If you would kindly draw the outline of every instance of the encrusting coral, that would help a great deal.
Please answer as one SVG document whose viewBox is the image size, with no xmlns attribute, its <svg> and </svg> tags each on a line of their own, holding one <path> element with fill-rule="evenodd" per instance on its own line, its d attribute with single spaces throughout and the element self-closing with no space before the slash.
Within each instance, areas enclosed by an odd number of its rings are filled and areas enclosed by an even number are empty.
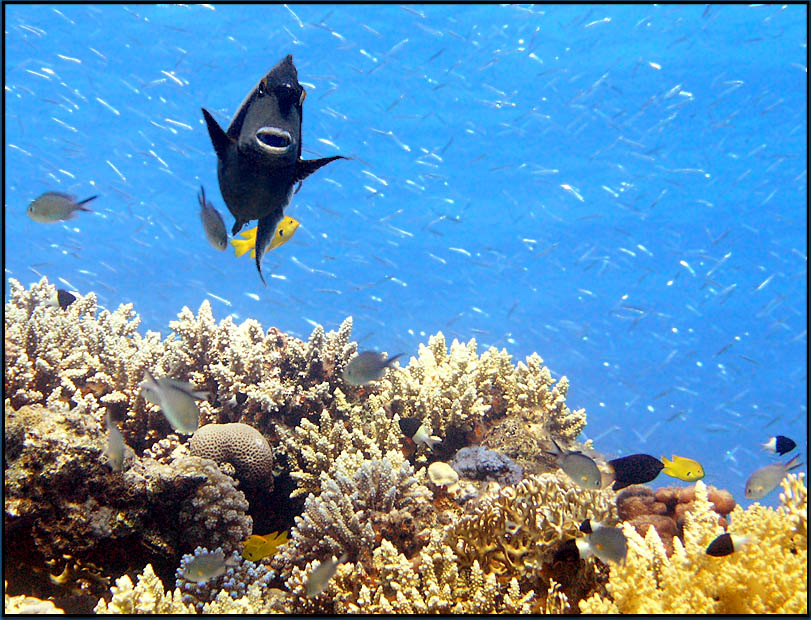
<svg viewBox="0 0 811 620">
<path fill-rule="evenodd" d="M 646 614 L 680 613 L 733 614 L 758 613 L 787 613 L 807 615 L 807 531 L 796 527 L 800 519 L 793 518 L 807 512 L 806 488 L 799 477 L 783 480 L 783 506 L 777 510 L 754 504 L 744 511 L 738 505 L 731 513 L 730 533 L 749 537 L 751 541 L 724 557 L 713 557 L 704 552 L 709 543 L 723 532 L 703 482 L 696 482 L 694 507 L 685 515 L 684 544 L 677 538 L 673 539 L 673 554 L 668 558 L 664 545 L 652 526 L 643 539 L 629 523 L 622 526 L 628 541 L 628 552 L 624 566 L 612 566 L 607 587 L 609 598 L 596 594 L 579 604 L 582 613 L 623 613 Z"/>
<path fill-rule="evenodd" d="M 7 584 L 5 584 L 4 591 L 4 614 L 27 615 L 41 614 L 43 615 L 64 614 L 64 610 L 57 607 L 50 601 L 24 595 L 10 596 L 5 592 L 7 589 Z"/>
</svg>

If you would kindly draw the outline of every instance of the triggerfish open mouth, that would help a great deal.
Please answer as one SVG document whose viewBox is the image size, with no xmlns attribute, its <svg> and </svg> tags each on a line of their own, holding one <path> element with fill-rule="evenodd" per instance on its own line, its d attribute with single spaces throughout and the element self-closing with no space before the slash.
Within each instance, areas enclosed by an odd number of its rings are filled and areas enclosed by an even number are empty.
<svg viewBox="0 0 811 620">
<path fill-rule="evenodd" d="M 270 153 L 279 154 L 287 152 L 292 147 L 292 137 L 289 131 L 274 127 L 262 127 L 256 131 L 255 135 L 258 145 L 264 150 Z"/>
</svg>

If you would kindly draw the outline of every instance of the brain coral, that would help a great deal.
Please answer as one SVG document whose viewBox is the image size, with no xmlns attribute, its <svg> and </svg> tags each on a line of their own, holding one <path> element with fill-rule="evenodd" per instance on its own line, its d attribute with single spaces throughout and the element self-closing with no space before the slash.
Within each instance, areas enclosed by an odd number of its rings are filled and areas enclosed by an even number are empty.
<svg viewBox="0 0 811 620">
<path fill-rule="evenodd" d="M 259 431 L 251 426 L 241 423 L 229 423 L 225 424 L 210 424 L 200 427 L 192 436 L 190 442 L 190 453 L 194 456 L 211 459 L 219 463 L 227 462 L 234 466 L 237 478 L 245 485 L 252 486 L 265 485 L 269 490 L 273 488 L 273 453 L 267 441 Z"/>
</svg>

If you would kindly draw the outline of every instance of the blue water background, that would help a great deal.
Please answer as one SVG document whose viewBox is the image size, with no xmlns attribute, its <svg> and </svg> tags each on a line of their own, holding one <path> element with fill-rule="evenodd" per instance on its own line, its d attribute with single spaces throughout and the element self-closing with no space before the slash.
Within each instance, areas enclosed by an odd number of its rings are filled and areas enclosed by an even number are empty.
<svg viewBox="0 0 811 620">
<path fill-rule="evenodd" d="M 413 354 L 432 332 L 507 349 L 517 361 L 537 351 L 556 376 L 569 376 L 569 407 L 587 409 L 587 436 L 609 457 L 636 452 L 694 457 L 704 463 L 706 482 L 729 489 L 744 506 L 743 485 L 752 470 L 775 460 L 758 446 L 776 432 L 794 437 L 805 462 L 807 445 L 807 18 L 805 6 L 353 6 L 58 6 L 5 6 L 5 276 L 30 284 L 43 274 L 62 287 L 96 293 L 104 307 L 132 302 L 147 328 L 166 334 L 178 311 L 210 299 L 216 318 L 252 318 L 306 339 L 315 321 L 333 330 L 350 314 L 360 347 Z M 219 195 L 215 156 L 199 109 L 205 105 L 225 127 L 248 90 L 286 54 L 291 52 L 308 95 L 304 105 L 304 157 L 349 155 L 310 176 L 286 212 L 302 222 L 295 238 L 263 261 L 269 287 L 262 286 L 252 260 L 210 248 L 200 228 L 196 194 L 202 183 L 231 228 L 232 220 Z M 48 189 L 99 196 L 91 213 L 65 223 L 42 225 L 25 217 L 27 203 Z M 676 482 L 662 475 L 657 486 Z"/>
</svg>

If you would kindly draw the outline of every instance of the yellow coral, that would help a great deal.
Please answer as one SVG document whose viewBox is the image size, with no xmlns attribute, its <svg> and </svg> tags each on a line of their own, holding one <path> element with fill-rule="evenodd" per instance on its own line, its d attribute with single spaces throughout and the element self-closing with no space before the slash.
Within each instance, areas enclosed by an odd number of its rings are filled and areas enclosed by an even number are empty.
<svg viewBox="0 0 811 620">
<path fill-rule="evenodd" d="M 488 572 L 516 575 L 539 569 L 546 560 L 552 543 L 578 535 L 578 525 L 588 517 L 607 524 L 616 523 L 615 495 L 611 490 L 589 491 L 580 489 L 565 476 L 557 474 L 541 474 L 527 477 L 514 487 L 504 487 L 497 494 L 484 497 L 474 513 L 466 516 L 447 528 L 447 542 L 459 556 L 462 566 L 470 566 L 475 560 Z"/>
<path fill-rule="evenodd" d="M 786 613 L 807 614 L 807 531 L 797 531 L 791 515 L 807 510 L 806 492 L 802 479 L 783 485 L 797 490 L 790 497 L 800 499 L 802 504 L 793 503 L 777 510 L 755 504 L 745 511 L 738 506 L 731 513 L 731 533 L 747 536 L 753 541 L 728 556 L 719 558 L 705 554 L 706 545 L 722 532 L 707 496 L 707 487 L 700 481 L 696 483 L 696 500 L 693 510 L 685 516 L 685 545 L 675 538 L 673 555 L 669 559 L 653 526 L 643 540 L 629 523 L 623 528 L 628 540 L 628 553 L 624 567 L 612 565 L 607 589 L 613 601 L 596 594 L 579 604 L 583 613 L 624 613 L 647 614 L 675 613 L 726 614 L 761 613 Z"/>
<path fill-rule="evenodd" d="M 183 604 L 180 590 L 176 588 L 173 592 L 164 592 L 163 584 L 153 571 L 151 564 L 147 564 L 143 571 L 139 574 L 135 586 L 127 574 L 116 580 L 116 584 L 111 588 L 112 599 L 108 604 L 104 599 L 100 599 L 93 611 L 98 614 L 190 614 L 195 613 L 195 609 L 191 606 Z"/>
</svg>

